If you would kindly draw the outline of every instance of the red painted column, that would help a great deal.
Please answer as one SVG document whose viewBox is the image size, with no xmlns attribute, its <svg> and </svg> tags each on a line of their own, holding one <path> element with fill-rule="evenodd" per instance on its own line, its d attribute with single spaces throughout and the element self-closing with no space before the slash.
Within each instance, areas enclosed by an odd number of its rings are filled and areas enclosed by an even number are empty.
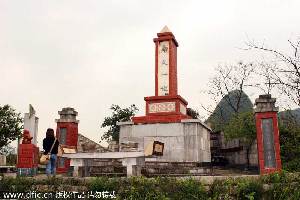
<svg viewBox="0 0 300 200">
<path fill-rule="evenodd" d="M 255 100 L 255 104 L 256 106 L 255 111 L 255 115 L 257 135 L 257 141 L 258 157 L 260 173 L 262 174 L 266 174 L 278 171 L 281 171 L 282 167 L 281 165 L 280 150 L 279 134 L 278 121 L 277 112 L 278 114 L 278 109 L 275 105 L 276 99 L 271 97 L 271 95 L 260 95 L 258 99 Z"/>
<path fill-rule="evenodd" d="M 37 143 L 36 138 L 37 140 L 38 126 L 38 120 L 39 118 L 35 115 L 36 113 L 34 109 L 30 103 L 29 108 L 29 113 L 25 113 L 24 118 L 24 130 L 22 136 L 22 143 L 18 145 L 18 149 L 17 164 L 16 166 L 18 170 L 18 175 L 27 176 L 32 176 L 37 174 L 38 165 L 39 161 L 39 149 L 36 145 Z"/>
<path fill-rule="evenodd" d="M 21 175 L 34 175 L 38 172 L 37 171 L 39 160 L 39 148 L 34 144 L 29 143 L 27 144 L 18 144 L 18 155 L 17 162 L 18 174 Z"/>
<path fill-rule="evenodd" d="M 77 149 L 78 133 L 78 126 L 79 120 L 75 119 L 78 114 L 74 109 L 75 108 L 66 107 L 68 108 L 63 108 L 61 112 L 60 110 L 58 113 L 60 115 L 60 119 L 56 120 L 57 124 L 56 135 L 61 145 L 66 147 L 71 148 Z M 58 158 L 57 163 L 57 173 L 67 173 L 70 166 L 70 160 L 65 158 Z"/>
</svg>

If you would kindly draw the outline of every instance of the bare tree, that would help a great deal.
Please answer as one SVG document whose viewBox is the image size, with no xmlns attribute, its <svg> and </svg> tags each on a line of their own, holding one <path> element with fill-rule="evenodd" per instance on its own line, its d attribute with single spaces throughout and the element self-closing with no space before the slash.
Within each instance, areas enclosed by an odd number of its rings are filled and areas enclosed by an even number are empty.
<svg viewBox="0 0 300 200">
<path fill-rule="evenodd" d="M 253 73 L 254 75 L 252 81 L 248 81 L 250 82 L 244 86 L 247 87 L 252 87 L 256 89 L 258 89 L 264 94 L 271 94 L 271 93 L 275 86 L 275 82 L 273 78 L 273 75 L 275 72 L 276 65 L 262 61 L 263 62 L 255 63 L 254 71 Z"/>
<path fill-rule="evenodd" d="M 245 90 L 249 87 L 257 87 L 256 83 L 253 83 L 256 67 L 251 63 L 246 63 L 240 62 L 234 65 L 217 66 L 216 70 L 216 74 L 209 82 L 207 94 L 209 95 L 210 99 L 214 101 L 216 106 L 212 112 L 206 107 L 202 106 L 206 111 L 211 112 L 211 114 L 208 120 L 211 124 L 213 131 L 218 132 L 220 131 L 224 133 L 226 140 L 238 139 L 241 141 L 241 145 L 247 150 L 245 156 L 249 167 L 249 156 L 251 147 L 256 138 L 254 125 L 254 118 L 252 113 L 253 105 L 248 97 L 245 93 Z M 250 130 L 248 125 L 248 124 L 252 125 Z M 259 86 L 263 88 L 263 84 Z"/>
<path fill-rule="evenodd" d="M 253 41 L 248 40 L 246 43 L 247 47 L 247 50 L 253 49 L 260 50 L 269 54 L 275 59 L 268 64 L 262 63 L 261 67 L 264 68 L 264 76 L 269 78 L 269 85 L 278 89 L 279 89 L 280 93 L 285 95 L 294 103 L 300 107 L 300 52 L 299 54 L 300 48 L 300 37 L 295 41 L 288 40 L 292 53 L 288 54 L 278 50 L 266 47 L 264 43 L 260 44 Z"/>
<path fill-rule="evenodd" d="M 245 95 L 244 93 L 245 87 L 249 86 L 253 75 L 255 70 L 254 64 L 250 63 L 246 63 L 240 62 L 235 65 L 231 65 L 219 66 L 214 70 L 216 70 L 216 74 L 210 81 L 208 85 L 209 90 L 205 91 L 209 97 L 215 104 L 215 108 L 212 110 L 212 106 L 207 106 L 201 105 L 203 109 L 212 114 L 217 111 L 219 116 L 220 120 L 224 121 L 224 123 L 227 121 L 228 111 L 221 107 L 219 103 L 222 99 L 229 107 L 231 111 L 236 114 L 240 112 L 244 102 L 243 98 Z"/>
</svg>

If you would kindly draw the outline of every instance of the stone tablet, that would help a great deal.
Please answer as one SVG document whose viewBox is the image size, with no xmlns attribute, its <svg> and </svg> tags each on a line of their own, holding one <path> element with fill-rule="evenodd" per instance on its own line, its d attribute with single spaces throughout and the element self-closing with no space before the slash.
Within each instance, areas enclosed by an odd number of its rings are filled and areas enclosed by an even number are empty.
<svg viewBox="0 0 300 200">
<path fill-rule="evenodd" d="M 273 122 L 272 118 L 268 118 L 270 119 L 262 119 L 262 132 L 263 136 L 264 154 L 264 164 L 266 168 L 274 168 L 276 167 L 275 158 L 274 139 L 273 135 L 274 133 L 273 126 Z"/>
</svg>

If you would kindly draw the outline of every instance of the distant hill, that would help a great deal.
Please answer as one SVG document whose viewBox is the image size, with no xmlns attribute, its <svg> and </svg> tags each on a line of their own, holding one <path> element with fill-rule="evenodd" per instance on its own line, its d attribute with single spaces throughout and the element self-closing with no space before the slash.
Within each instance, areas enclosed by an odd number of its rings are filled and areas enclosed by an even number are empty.
<svg viewBox="0 0 300 200">
<path fill-rule="evenodd" d="M 293 110 L 289 110 L 283 111 L 278 113 L 278 117 L 284 122 L 287 121 L 285 122 L 289 121 L 293 121 L 299 125 L 300 125 L 300 108 L 298 108 Z"/>
<path fill-rule="evenodd" d="M 231 102 L 231 106 L 232 105 L 236 106 L 234 107 L 236 110 L 236 107 L 238 99 L 237 97 L 240 91 L 239 90 L 235 90 L 230 92 L 225 96 L 224 96 L 218 104 L 213 112 L 209 117 L 206 122 L 210 123 L 212 128 L 214 131 L 218 131 L 222 130 L 222 127 L 228 123 L 235 113 L 234 109 L 231 107 L 229 102 Z M 249 97 L 243 92 L 242 92 L 240 104 L 239 109 L 239 113 L 242 112 L 252 111 L 253 109 L 253 105 Z"/>
</svg>

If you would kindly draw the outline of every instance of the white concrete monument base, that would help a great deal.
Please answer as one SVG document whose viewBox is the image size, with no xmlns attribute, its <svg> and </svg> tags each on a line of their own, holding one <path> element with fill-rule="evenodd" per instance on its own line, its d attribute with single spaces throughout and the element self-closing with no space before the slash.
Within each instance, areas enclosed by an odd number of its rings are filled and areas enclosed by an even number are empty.
<svg viewBox="0 0 300 200">
<path fill-rule="evenodd" d="M 211 162 L 210 143 L 210 135 L 211 129 L 199 120 L 197 119 L 186 119 L 178 123 L 167 123 L 145 124 L 138 124 L 136 125 L 131 122 L 119 122 L 118 124 L 120 127 L 120 134 L 119 143 L 134 142 L 138 143 L 138 151 L 144 151 L 148 143 L 152 141 L 159 141 L 164 143 L 164 147 L 163 156 L 159 156 L 154 158 L 145 158 L 145 161 L 158 162 L 195 162 L 199 163 L 206 162 Z"/>
<path fill-rule="evenodd" d="M 32 143 L 33 144 L 37 145 L 38 126 L 38 124 L 39 118 L 35 116 L 35 111 L 31 104 L 29 106 L 29 113 L 25 113 L 24 116 L 24 130 L 28 130 L 33 138 Z"/>
</svg>

